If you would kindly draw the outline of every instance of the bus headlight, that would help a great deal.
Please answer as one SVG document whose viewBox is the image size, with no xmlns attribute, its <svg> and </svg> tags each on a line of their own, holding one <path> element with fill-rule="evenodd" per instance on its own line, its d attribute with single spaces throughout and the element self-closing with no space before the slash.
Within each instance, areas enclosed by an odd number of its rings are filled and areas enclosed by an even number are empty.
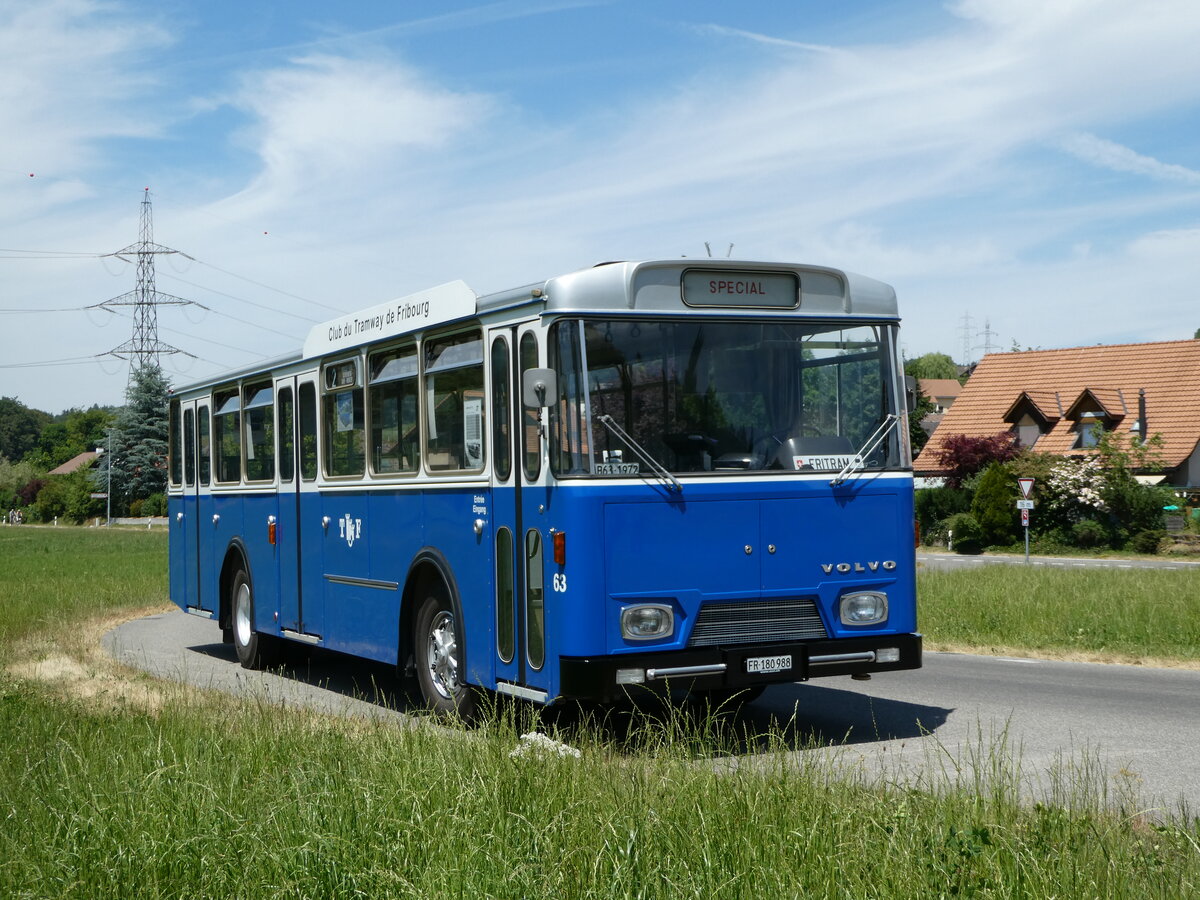
<svg viewBox="0 0 1200 900">
<path fill-rule="evenodd" d="M 621 633 L 626 640 L 653 640 L 668 637 L 673 633 L 673 611 L 671 607 L 663 604 L 646 604 L 622 608 L 621 613 Z"/>
<path fill-rule="evenodd" d="M 886 594 L 875 591 L 865 591 L 843 595 L 840 602 L 840 618 L 843 625 L 854 626 L 872 625 L 885 621 L 888 615 L 888 603 Z"/>
</svg>

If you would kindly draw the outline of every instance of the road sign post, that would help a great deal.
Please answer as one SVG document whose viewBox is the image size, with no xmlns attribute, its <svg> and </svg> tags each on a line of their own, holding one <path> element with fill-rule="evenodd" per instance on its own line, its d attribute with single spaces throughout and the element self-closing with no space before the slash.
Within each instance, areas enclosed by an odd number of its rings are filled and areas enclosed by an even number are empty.
<svg viewBox="0 0 1200 900">
<path fill-rule="evenodd" d="M 1016 501 L 1016 505 L 1021 517 L 1021 524 L 1024 529 L 1025 553 L 1025 563 L 1029 564 L 1029 531 L 1031 510 L 1035 507 L 1031 496 L 1035 481 L 1033 477 L 1020 477 L 1018 481 L 1022 497 Z"/>
</svg>

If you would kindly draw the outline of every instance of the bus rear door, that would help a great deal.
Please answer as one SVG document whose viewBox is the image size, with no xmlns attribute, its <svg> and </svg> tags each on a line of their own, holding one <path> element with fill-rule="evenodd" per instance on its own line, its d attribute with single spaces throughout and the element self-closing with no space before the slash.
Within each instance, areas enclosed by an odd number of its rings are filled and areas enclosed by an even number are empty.
<svg viewBox="0 0 1200 900">
<path fill-rule="evenodd" d="M 317 438 L 316 383 L 311 375 L 282 377 L 276 381 L 276 400 L 280 453 L 279 509 L 276 536 L 279 558 L 280 626 L 289 638 L 317 644 L 323 632 L 322 618 L 324 599 L 321 509 L 317 489 Z"/>
</svg>

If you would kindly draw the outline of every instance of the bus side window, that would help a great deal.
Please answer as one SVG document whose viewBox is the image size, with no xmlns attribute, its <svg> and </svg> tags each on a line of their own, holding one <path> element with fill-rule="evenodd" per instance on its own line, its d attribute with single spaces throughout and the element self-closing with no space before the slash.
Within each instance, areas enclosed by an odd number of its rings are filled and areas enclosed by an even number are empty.
<svg viewBox="0 0 1200 900">
<path fill-rule="evenodd" d="M 325 369 L 325 393 L 323 397 L 323 437 L 325 474 L 332 477 L 364 475 L 365 468 L 364 393 L 358 373 L 358 358 L 328 364 Z"/>
<path fill-rule="evenodd" d="M 316 405 L 316 391 L 314 383 L 306 382 L 299 385 L 299 415 L 300 473 L 304 481 L 316 480 L 318 468 L 317 455 L 318 425 Z"/>
<path fill-rule="evenodd" d="M 511 473 L 512 443 L 510 431 L 510 389 L 511 371 L 509 361 L 508 345 L 504 337 L 497 337 L 493 342 L 491 352 L 492 422 L 492 442 L 495 474 L 499 481 L 507 481 Z"/>
<path fill-rule="evenodd" d="M 214 435 L 217 453 L 216 481 L 227 483 L 240 481 L 241 451 L 241 417 L 239 392 L 235 389 L 214 394 L 215 413 L 214 418 Z"/>
<path fill-rule="evenodd" d="M 295 441 L 294 401 L 292 387 L 280 387 L 277 400 L 279 444 L 279 470 L 281 482 L 288 483 L 293 481 L 295 470 Z"/>
<path fill-rule="evenodd" d="M 522 405 L 522 410 L 524 461 L 524 469 L 527 480 L 536 481 L 540 474 L 541 459 L 540 444 L 538 429 L 538 410 L 530 410 Z M 527 332 L 521 337 L 519 349 L 519 361 L 522 377 L 519 383 L 524 383 L 524 371 L 538 367 L 538 349 L 535 335 L 531 332 Z"/>
<path fill-rule="evenodd" d="M 169 404 L 168 426 L 169 432 L 169 477 L 171 486 L 177 486 L 181 485 L 182 469 L 182 440 L 180 416 L 180 404 L 178 399 L 172 399 Z"/>
<path fill-rule="evenodd" d="M 183 423 L 183 463 L 185 484 L 191 488 L 195 483 L 196 470 L 195 461 L 196 440 L 195 427 L 195 415 L 193 409 L 184 410 Z"/>
<path fill-rule="evenodd" d="M 478 330 L 434 339 L 425 344 L 425 376 L 427 464 L 430 471 L 462 470 L 481 470 L 484 462 L 484 360 L 482 337 Z"/>
<path fill-rule="evenodd" d="M 275 474 L 274 395 L 271 383 L 267 382 L 245 387 L 243 407 L 245 438 L 245 473 L 247 481 L 268 481 L 273 479 Z"/>
<path fill-rule="evenodd" d="M 368 401 L 370 425 L 371 467 L 375 474 L 390 474 L 416 471 L 419 467 L 419 418 L 418 355 L 415 345 L 372 354 L 369 363 Z"/>
<path fill-rule="evenodd" d="M 199 451 L 198 455 L 199 467 L 199 482 L 201 486 L 209 486 L 211 479 L 211 451 L 209 406 L 200 404 L 197 409 Z"/>
</svg>

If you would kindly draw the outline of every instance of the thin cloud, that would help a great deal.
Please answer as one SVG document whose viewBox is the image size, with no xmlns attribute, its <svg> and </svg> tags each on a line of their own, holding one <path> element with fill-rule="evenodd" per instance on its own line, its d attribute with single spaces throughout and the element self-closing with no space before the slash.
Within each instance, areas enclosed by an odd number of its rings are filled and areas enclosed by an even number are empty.
<svg viewBox="0 0 1200 900">
<path fill-rule="evenodd" d="M 709 24 L 697 27 L 698 31 L 729 37 L 737 38 L 761 44 L 818 53 L 841 53 L 845 51 L 830 46 L 800 42 L 730 27 L 713 24 Z"/>
<path fill-rule="evenodd" d="M 1200 172 L 1175 164 L 1165 163 L 1151 157 L 1140 154 L 1128 147 L 1087 133 L 1077 133 L 1061 139 L 1060 145 L 1066 152 L 1087 163 L 1116 172 L 1135 174 L 1158 180 L 1196 185 L 1200 185 Z"/>
</svg>

